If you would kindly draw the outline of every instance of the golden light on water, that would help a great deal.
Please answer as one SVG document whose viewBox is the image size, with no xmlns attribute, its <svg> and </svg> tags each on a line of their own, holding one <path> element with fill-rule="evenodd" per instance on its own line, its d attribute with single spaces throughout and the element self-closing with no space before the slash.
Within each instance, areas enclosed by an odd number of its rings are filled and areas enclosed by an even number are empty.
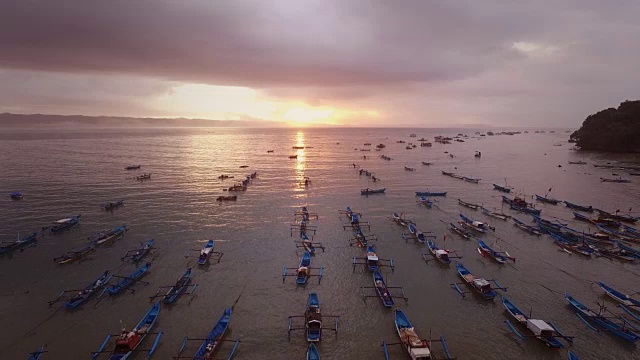
<svg viewBox="0 0 640 360">
<path fill-rule="evenodd" d="M 298 184 L 298 189 L 303 191 L 305 187 L 304 185 L 306 165 L 305 143 L 305 137 L 303 131 L 298 131 L 296 134 L 296 142 L 295 146 L 300 148 L 296 150 L 297 159 L 296 160 L 296 180 Z"/>
</svg>

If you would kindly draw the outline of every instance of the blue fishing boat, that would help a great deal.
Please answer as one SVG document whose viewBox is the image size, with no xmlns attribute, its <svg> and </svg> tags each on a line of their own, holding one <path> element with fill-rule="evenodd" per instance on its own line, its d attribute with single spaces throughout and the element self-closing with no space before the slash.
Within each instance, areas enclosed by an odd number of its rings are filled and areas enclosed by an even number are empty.
<svg viewBox="0 0 640 360">
<path fill-rule="evenodd" d="M 447 192 L 431 192 L 427 191 L 425 192 L 415 192 L 416 196 L 424 196 L 429 197 L 427 196 L 435 197 L 439 197 L 446 196 Z"/>
<path fill-rule="evenodd" d="M 137 269 L 132 273 L 126 277 L 121 278 L 119 282 L 112 286 L 108 287 L 106 291 L 111 295 L 115 295 L 118 294 L 132 285 L 139 279 L 147 273 L 152 263 L 147 263 L 141 267 Z"/>
<path fill-rule="evenodd" d="M 53 233 L 57 233 L 71 228 L 79 224 L 80 216 L 82 215 L 77 215 L 72 217 L 58 220 L 54 222 L 52 226 L 50 227 L 50 231 Z"/>
<path fill-rule="evenodd" d="M 510 209 L 520 212 L 527 213 L 527 214 L 540 215 L 541 213 L 541 211 L 542 210 L 529 207 L 523 207 L 512 204 L 510 205 Z"/>
<path fill-rule="evenodd" d="M 4 242 L 0 243 L 0 254 L 8 253 L 13 251 L 19 249 L 23 248 L 32 244 L 37 241 L 37 237 L 41 232 L 34 232 L 34 233 L 22 237 L 18 237 L 18 239 L 14 241 L 10 242 Z"/>
<path fill-rule="evenodd" d="M 514 217 L 515 218 L 512 218 L 514 222 L 514 225 L 525 231 L 526 231 L 534 235 L 540 236 L 542 233 L 539 229 L 534 227 L 530 225 L 528 225 Z"/>
<path fill-rule="evenodd" d="M 192 359 L 214 359 L 213 355 L 221 344 L 224 336 L 228 329 L 232 314 L 232 308 L 227 308 L 223 314 L 202 344 Z M 236 341 L 231 353 L 227 357 L 228 359 L 232 359 L 239 345 L 239 341 Z M 184 338 L 182 350 L 186 347 L 187 338 Z"/>
<path fill-rule="evenodd" d="M 457 234 L 465 239 L 469 240 L 474 238 L 474 235 L 469 232 L 466 230 L 456 226 L 455 224 L 451 223 L 449 223 L 449 230 L 453 233 Z"/>
<path fill-rule="evenodd" d="M 618 241 L 616 241 L 616 243 L 617 247 L 625 251 L 627 254 L 636 258 L 640 258 L 640 249 L 637 249 L 627 245 L 622 242 Z"/>
<path fill-rule="evenodd" d="M 376 189 L 371 189 L 367 188 L 365 189 L 361 189 L 361 195 L 368 195 L 377 194 L 381 194 L 385 192 L 386 188 Z"/>
<path fill-rule="evenodd" d="M 426 207 L 431 208 L 433 205 L 433 201 L 428 198 L 425 196 L 420 196 L 420 199 L 416 201 L 419 205 L 423 205 Z"/>
<path fill-rule="evenodd" d="M 623 214 L 621 215 L 616 212 L 617 213 L 610 213 L 602 210 L 596 209 L 599 213 L 599 217 L 602 217 L 628 223 L 633 223 L 637 222 L 640 218 L 640 217 L 635 217 L 630 215 L 625 215 Z"/>
<path fill-rule="evenodd" d="M 163 297 L 163 302 L 166 304 L 170 304 L 174 303 L 181 294 L 185 292 L 185 291 L 189 286 L 192 279 L 192 268 L 188 268 L 182 276 L 177 280 L 175 285 L 171 286 Z"/>
<path fill-rule="evenodd" d="M 497 294 L 489 282 L 492 281 L 496 284 L 496 287 L 506 292 L 506 288 L 502 287 L 494 280 L 487 280 L 483 278 L 479 278 L 475 276 L 459 262 L 456 265 L 459 276 L 464 280 L 465 284 L 469 285 L 471 289 L 487 300 L 491 300 L 495 298 Z M 458 283 L 454 283 L 456 284 L 452 284 L 457 292 L 464 296 L 467 292 L 463 291 L 459 288 Z"/>
<path fill-rule="evenodd" d="M 99 278 L 94 281 L 84 289 L 71 298 L 66 301 L 65 306 L 68 309 L 74 309 L 83 303 L 99 290 L 106 286 L 113 275 L 109 271 L 105 271 Z M 65 294 L 68 291 L 63 291 L 59 297 Z M 51 305 L 53 302 L 50 302 Z"/>
<path fill-rule="evenodd" d="M 302 257 L 297 271 L 296 282 L 298 285 L 302 285 L 306 284 L 309 278 L 310 272 L 309 268 L 311 264 L 311 255 L 309 252 L 305 252 Z"/>
<path fill-rule="evenodd" d="M 493 249 L 483 241 L 478 239 L 478 252 L 484 256 L 488 256 L 497 262 L 501 264 L 506 263 L 509 259 L 515 263 L 515 258 L 511 257 L 507 252 L 503 252 L 497 251 Z"/>
<path fill-rule="evenodd" d="M 418 229 L 417 228 L 414 223 L 409 223 L 407 227 L 408 227 L 411 238 L 412 237 L 416 240 L 421 243 L 425 243 L 426 239 L 426 235 Z"/>
<path fill-rule="evenodd" d="M 547 197 L 546 194 L 544 197 L 536 194 L 535 196 L 538 201 L 551 204 L 553 205 L 557 205 L 557 204 L 562 201 L 557 199 Z"/>
<path fill-rule="evenodd" d="M 496 184 L 493 184 L 494 189 L 500 191 L 500 192 L 509 193 L 511 192 L 511 188 L 505 186 L 501 186 Z"/>
<path fill-rule="evenodd" d="M 14 200 L 18 200 L 23 199 L 23 194 L 21 192 L 17 191 L 10 193 L 10 198 Z"/>
<path fill-rule="evenodd" d="M 602 315 L 593 311 L 578 301 L 569 294 L 565 294 L 566 299 L 575 309 L 580 319 L 591 328 L 597 330 L 605 330 L 626 340 L 634 342 L 640 338 L 640 336 L 634 332 L 630 326 L 625 323 L 621 324 L 617 323 Z M 600 329 L 594 327 L 586 320 L 589 320 L 600 327 Z"/>
<path fill-rule="evenodd" d="M 309 344 L 307 351 L 307 360 L 320 360 L 320 356 L 319 351 L 316 346 L 313 342 Z"/>
<path fill-rule="evenodd" d="M 605 233 L 624 240 L 633 241 L 640 241 L 640 237 L 636 231 L 629 231 L 625 228 L 619 229 L 615 229 L 614 227 L 600 224 L 596 224 L 599 230 Z"/>
<path fill-rule="evenodd" d="M 129 165 L 125 167 L 125 170 L 131 170 L 140 169 L 141 167 L 141 165 Z"/>
<path fill-rule="evenodd" d="M 322 326 L 322 319 L 320 311 L 320 307 L 319 298 L 315 292 L 308 295 L 307 309 L 305 314 L 305 318 L 307 326 L 307 341 L 312 342 L 317 342 L 321 340 Z"/>
<path fill-rule="evenodd" d="M 124 205 L 124 200 L 117 200 L 119 201 L 110 202 L 101 204 L 101 207 L 105 210 L 112 210 L 121 206 Z"/>
<path fill-rule="evenodd" d="M 573 352 L 572 351 L 568 351 L 568 360 L 580 360 L 579 356 Z"/>
<path fill-rule="evenodd" d="M 412 359 L 433 359 L 432 346 L 431 348 L 433 342 L 442 342 L 446 356 L 444 359 L 453 359 L 450 354 L 445 340 L 442 336 L 439 340 L 424 340 L 420 338 L 415 329 L 413 324 L 409 320 L 405 313 L 399 309 L 395 309 L 394 318 L 396 329 L 400 340 L 400 344 L 409 358 Z M 385 342 L 385 354 L 388 355 L 386 349 L 388 345 Z"/>
<path fill-rule="evenodd" d="M 53 259 L 56 263 L 61 264 L 67 264 L 84 258 L 91 253 L 95 251 L 95 248 L 92 246 L 88 246 L 82 249 L 73 251 L 69 251 L 62 255 Z"/>
<path fill-rule="evenodd" d="M 88 239 L 96 245 L 101 245 L 114 240 L 122 237 L 127 230 L 126 225 L 122 225 L 114 229 L 97 233 Z"/>
<path fill-rule="evenodd" d="M 39 360 L 41 359 L 43 354 L 47 352 L 46 347 L 46 345 L 44 345 L 34 352 L 27 354 L 30 356 L 26 359 L 29 360 Z"/>
<path fill-rule="evenodd" d="M 478 221 L 475 220 L 464 215 L 464 214 L 460 213 L 459 216 L 463 221 L 459 223 L 464 227 L 471 230 L 475 231 L 479 233 L 485 233 L 489 230 L 494 230 L 495 232 L 495 228 L 485 223 Z"/>
<path fill-rule="evenodd" d="M 139 323 L 131 331 L 122 330 L 121 334 L 116 339 L 114 349 L 110 351 L 104 351 L 113 336 L 108 334 L 98 351 L 92 353 L 92 359 L 97 359 L 100 355 L 105 353 L 110 355 L 109 360 L 126 360 L 134 353 L 140 344 L 144 340 L 147 335 L 157 335 L 153 345 L 148 352 L 149 359 L 156 350 L 162 336 L 162 332 L 152 333 L 154 326 L 157 321 L 162 305 L 158 302 L 151 307 Z"/>
<path fill-rule="evenodd" d="M 455 251 L 443 249 L 441 249 L 437 246 L 433 240 L 427 240 L 427 247 L 428 247 L 432 257 L 437 260 L 447 265 L 451 263 L 451 258 L 462 258 L 457 255 Z M 428 262 L 429 260 L 424 256 L 430 254 L 423 254 L 423 259 Z"/>
<path fill-rule="evenodd" d="M 558 349 L 566 347 L 558 338 L 562 338 L 571 342 L 573 342 L 573 338 L 562 334 L 553 324 L 537 319 L 531 319 L 512 302 L 508 298 L 503 296 L 502 298 L 502 302 L 506 309 L 517 322 L 522 325 L 533 334 L 532 336 L 542 341 L 549 347 L 553 349 Z M 507 319 L 506 323 L 513 331 L 517 335 L 524 340 L 526 338 L 520 334 L 511 323 Z"/>
<path fill-rule="evenodd" d="M 146 244 L 139 249 L 134 252 L 131 256 L 132 261 L 135 262 L 139 261 L 149 253 L 153 247 L 155 240 L 153 239 L 149 239 Z"/>
<path fill-rule="evenodd" d="M 198 260 L 198 265 L 204 265 L 208 263 L 211 256 L 212 256 L 214 247 L 214 240 L 208 240 L 208 241 L 203 248 L 200 253 Z"/>
<path fill-rule="evenodd" d="M 373 278 L 374 286 L 376 290 L 378 296 L 385 307 L 390 308 L 394 306 L 394 301 L 391 292 L 387 286 L 383 276 L 379 270 L 375 270 L 373 274 Z"/>
<path fill-rule="evenodd" d="M 597 282 L 600 286 L 605 292 L 606 294 L 623 305 L 631 307 L 635 307 L 640 310 L 640 300 L 633 299 L 628 295 L 622 293 L 616 290 L 601 282 Z"/>
<path fill-rule="evenodd" d="M 375 271 L 379 270 L 379 259 L 377 255 L 375 245 L 371 245 L 367 247 L 367 266 L 370 272 L 371 271 Z M 354 261 L 355 263 L 355 258 Z"/>
<path fill-rule="evenodd" d="M 563 201 L 567 207 L 571 208 L 572 209 L 578 210 L 591 213 L 595 210 L 594 209 L 592 206 L 585 206 L 572 203 L 567 201 Z"/>
</svg>

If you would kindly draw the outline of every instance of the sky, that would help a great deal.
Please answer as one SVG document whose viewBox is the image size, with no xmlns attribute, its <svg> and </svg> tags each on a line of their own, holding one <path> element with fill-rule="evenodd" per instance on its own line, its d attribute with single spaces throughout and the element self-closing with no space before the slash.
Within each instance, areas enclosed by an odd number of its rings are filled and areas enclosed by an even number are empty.
<svg viewBox="0 0 640 360">
<path fill-rule="evenodd" d="M 535 1 L 323 0 L 134 0 L 93 1 L 89 0 L 0 1 L 0 112 L 129 116 L 138 117 L 183 117 L 213 119 L 281 121 L 294 125 L 325 124 L 351 126 L 414 126 L 473 125 L 577 128 L 588 114 L 640 97 L 640 1 L 550 0 Z"/>
</svg>

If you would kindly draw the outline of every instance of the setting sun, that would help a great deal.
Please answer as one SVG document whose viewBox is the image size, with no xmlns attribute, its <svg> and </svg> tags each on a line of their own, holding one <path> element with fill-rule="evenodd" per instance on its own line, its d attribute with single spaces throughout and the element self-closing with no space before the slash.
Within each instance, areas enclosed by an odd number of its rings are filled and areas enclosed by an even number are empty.
<svg viewBox="0 0 640 360">
<path fill-rule="evenodd" d="M 335 111 L 332 109 L 325 109 L 297 107 L 298 108 L 293 108 L 285 112 L 283 118 L 287 121 L 294 124 L 324 123 L 331 123 L 331 118 Z"/>
</svg>

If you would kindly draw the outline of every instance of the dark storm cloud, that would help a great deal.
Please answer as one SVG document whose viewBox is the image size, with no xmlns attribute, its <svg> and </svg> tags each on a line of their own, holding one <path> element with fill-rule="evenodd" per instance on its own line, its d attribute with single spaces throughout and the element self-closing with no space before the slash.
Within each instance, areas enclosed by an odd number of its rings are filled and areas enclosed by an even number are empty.
<svg viewBox="0 0 640 360">
<path fill-rule="evenodd" d="M 640 94 L 640 73 L 635 70 L 640 60 L 640 4 L 636 1 L 603 2 L 595 1 L 512 2 L 508 1 L 340 1 L 219 1 L 114 0 L 110 1 L 0 1 L 0 69 L 70 74 L 56 79 L 67 95 L 54 90 L 56 83 L 45 81 L 44 90 L 35 85 L 32 94 L 25 90 L 14 102 L 30 105 L 23 97 L 36 96 L 45 108 L 46 102 L 72 103 L 76 96 L 81 103 L 86 83 L 78 84 L 75 73 L 89 77 L 114 74 L 122 78 L 114 82 L 98 80 L 96 87 L 105 94 L 103 101 L 119 102 L 139 113 L 139 100 L 170 90 L 171 81 L 254 87 L 276 98 L 294 98 L 315 105 L 332 104 L 402 113 L 407 121 L 422 122 L 421 112 L 435 112 L 445 117 L 493 123 L 542 123 L 535 111 L 545 111 L 544 120 L 552 124 L 563 122 L 574 125 L 591 112 Z M 9 93 L 14 80 L 0 88 L 0 94 Z M 130 76 L 131 87 L 125 85 Z"/>
</svg>

